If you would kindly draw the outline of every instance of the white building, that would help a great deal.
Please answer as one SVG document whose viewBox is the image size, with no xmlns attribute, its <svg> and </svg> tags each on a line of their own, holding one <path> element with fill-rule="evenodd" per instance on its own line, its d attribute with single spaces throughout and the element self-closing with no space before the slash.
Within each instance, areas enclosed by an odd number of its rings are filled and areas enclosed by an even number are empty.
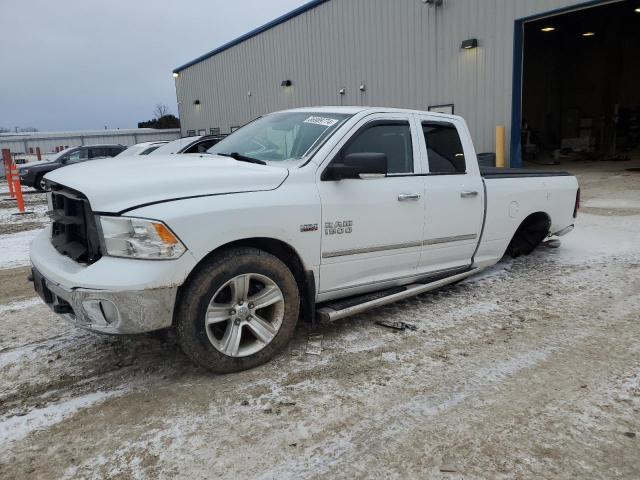
<svg viewBox="0 0 640 480">
<path fill-rule="evenodd" d="M 12 154 L 17 154 L 30 156 L 35 155 L 36 149 L 39 147 L 42 155 L 53 153 L 61 149 L 75 146 L 105 144 L 119 144 L 127 146 L 143 142 L 163 140 L 174 140 L 180 137 L 180 129 L 162 129 L 140 128 L 138 129 L 100 130 L 90 131 L 44 132 L 0 133 L 0 149 L 11 149 Z"/>
</svg>

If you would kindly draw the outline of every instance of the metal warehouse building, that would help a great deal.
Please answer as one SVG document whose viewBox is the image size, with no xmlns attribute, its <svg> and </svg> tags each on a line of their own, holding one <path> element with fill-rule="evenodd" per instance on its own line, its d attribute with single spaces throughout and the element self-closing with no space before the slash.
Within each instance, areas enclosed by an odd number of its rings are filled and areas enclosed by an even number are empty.
<svg viewBox="0 0 640 480">
<path fill-rule="evenodd" d="M 533 145 L 551 152 L 566 145 L 608 155 L 623 143 L 637 142 L 640 67 L 636 47 L 640 42 L 640 1 L 528 0 L 316 0 L 174 70 L 182 134 L 226 133 L 265 113 L 298 106 L 327 105 L 363 105 L 403 107 L 453 112 L 466 118 L 478 151 L 495 151 L 495 125 L 507 126 L 507 151 L 512 166 L 521 165 L 522 155 Z"/>
<path fill-rule="evenodd" d="M 118 144 L 129 146 L 137 143 L 164 140 L 172 140 L 180 138 L 180 129 L 162 129 L 141 128 L 137 129 L 127 129 L 107 130 L 54 132 L 4 133 L 0 134 L 0 149 L 10 149 L 13 154 L 33 154 L 38 147 L 42 154 L 53 153 L 64 148 L 83 145 L 112 144 Z"/>
</svg>

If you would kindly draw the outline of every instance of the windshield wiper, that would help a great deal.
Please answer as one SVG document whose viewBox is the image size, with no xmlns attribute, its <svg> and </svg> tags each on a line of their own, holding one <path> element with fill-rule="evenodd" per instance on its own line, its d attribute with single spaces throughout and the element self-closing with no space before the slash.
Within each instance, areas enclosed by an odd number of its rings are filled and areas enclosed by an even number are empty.
<svg viewBox="0 0 640 480">
<path fill-rule="evenodd" d="M 230 153 L 217 153 L 217 155 L 228 157 L 232 158 L 238 161 L 240 161 L 257 164 L 263 165 L 267 165 L 267 162 L 263 161 L 264 160 L 257 159 L 239 154 L 238 152 L 234 152 Z"/>
</svg>

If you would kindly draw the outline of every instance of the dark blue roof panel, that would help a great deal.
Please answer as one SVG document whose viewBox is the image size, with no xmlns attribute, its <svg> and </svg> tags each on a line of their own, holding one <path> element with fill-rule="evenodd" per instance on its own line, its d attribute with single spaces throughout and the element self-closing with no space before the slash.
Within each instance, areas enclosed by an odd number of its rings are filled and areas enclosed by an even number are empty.
<svg viewBox="0 0 640 480">
<path fill-rule="evenodd" d="M 225 44 L 173 70 L 174 73 L 177 73 L 204 60 L 214 56 L 270 29 L 302 14 L 330 0 L 313 0 L 284 15 Z"/>
</svg>

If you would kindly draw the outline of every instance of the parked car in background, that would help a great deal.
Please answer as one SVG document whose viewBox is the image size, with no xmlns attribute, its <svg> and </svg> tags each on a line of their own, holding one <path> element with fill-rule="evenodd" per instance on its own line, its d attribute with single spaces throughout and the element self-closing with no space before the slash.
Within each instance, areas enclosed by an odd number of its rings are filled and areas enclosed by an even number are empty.
<svg viewBox="0 0 640 480">
<path fill-rule="evenodd" d="M 176 154 L 207 153 L 207 150 L 215 145 L 227 136 L 222 134 L 220 135 L 211 135 L 186 137 L 169 142 L 152 152 L 153 155 L 170 154 Z"/>
<path fill-rule="evenodd" d="M 299 316 L 329 322 L 459 281 L 499 261 L 505 253 L 515 256 L 531 253 L 542 240 L 553 235 L 561 236 L 573 230 L 579 204 L 578 180 L 566 172 L 479 167 L 471 136 L 464 119 L 451 115 L 400 109 L 349 107 L 318 107 L 268 114 L 236 131 L 204 155 L 183 155 L 179 169 L 170 154 L 78 165 L 47 175 L 52 224 L 32 241 L 31 252 L 35 290 L 54 311 L 83 328 L 111 334 L 132 334 L 173 327 L 183 351 L 200 366 L 223 373 L 256 367 L 283 349 L 292 336 Z"/>
<path fill-rule="evenodd" d="M 57 154 L 49 162 L 34 162 L 26 164 L 19 169 L 20 181 L 22 185 L 33 187 L 44 192 L 45 188 L 44 175 L 49 172 L 71 164 L 108 157 L 114 157 L 123 151 L 128 147 L 117 144 L 104 144 L 102 145 L 91 145 L 87 146 L 73 147 L 63 150 Z"/>
<path fill-rule="evenodd" d="M 170 142 L 167 141 L 155 141 L 153 142 L 145 142 L 136 144 L 129 147 L 125 150 L 118 154 L 117 157 L 148 155 L 160 147 Z"/>
</svg>

